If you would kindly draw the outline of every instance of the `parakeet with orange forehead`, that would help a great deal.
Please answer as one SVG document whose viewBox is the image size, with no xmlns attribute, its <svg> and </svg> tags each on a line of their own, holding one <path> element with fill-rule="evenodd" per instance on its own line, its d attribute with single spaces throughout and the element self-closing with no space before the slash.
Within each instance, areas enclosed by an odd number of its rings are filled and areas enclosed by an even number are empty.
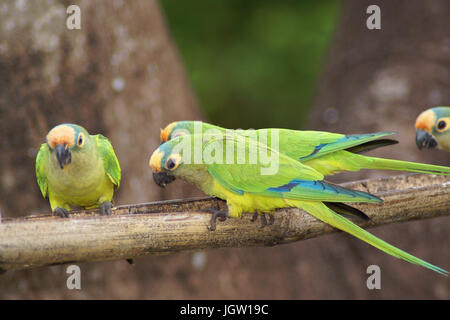
<svg viewBox="0 0 450 320">
<path fill-rule="evenodd" d="M 436 147 L 443 150 L 450 151 L 450 107 L 440 106 L 426 110 L 417 117 L 415 124 L 416 132 L 416 143 L 419 149 L 426 148 L 434 148 Z"/>
<path fill-rule="evenodd" d="M 339 208 L 349 209 L 345 202 L 381 203 L 381 199 L 371 194 L 346 188 L 326 182 L 322 173 L 255 140 L 238 134 L 213 134 L 181 135 L 162 144 L 152 154 L 149 164 L 152 170 L 156 175 L 155 182 L 161 186 L 173 181 L 164 177 L 176 177 L 192 184 L 207 194 L 227 201 L 228 211 L 212 210 L 211 230 L 215 230 L 215 218 L 240 217 L 243 212 L 255 212 L 274 214 L 276 208 L 294 207 L 301 208 L 318 219 L 358 238 L 393 256 L 430 269 L 446 276 L 448 272 L 391 245 L 371 234 L 339 214 Z"/>
<path fill-rule="evenodd" d="M 367 156 L 360 154 L 376 148 L 387 146 L 397 143 L 397 141 L 383 138 L 395 132 L 383 132 L 364 134 L 355 134 L 349 135 L 319 131 L 307 131 L 283 129 L 260 129 L 258 130 L 236 130 L 241 134 L 251 137 L 255 135 L 259 137 L 261 133 L 266 132 L 266 144 L 291 158 L 311 167 L 324 175 L 330 175 L 345 171 L 358 171 L 363 169 L 391 170 L 435 174 L 450 174 L 450 167 L 440 166 Z M 160 136 L 161 142 L 165 142 L 175 137 L 186 134 L 219 133 L 225 133 L 227 129 L 200 121 L 178 121 L 170 124 L 161 130 Z"/>
<path fill-rule="evenodd" d="M 46 142 L 42 144 L 36 158 L 36 170 L 37 182 L 44 198 L 48 198 L 53 213 L 62 217 L 67 217 L 72 207 L 82 207 L 86 209 L 100 208 L 102 214 L 111 214 L 113 191 L 119 187 L 121 179 L 121 168 L 110 141 L 101 134 L 91 135 L 81 126 L 73 124 L 61 124 L 50 130 L 47 135 Z"/>
</svg>

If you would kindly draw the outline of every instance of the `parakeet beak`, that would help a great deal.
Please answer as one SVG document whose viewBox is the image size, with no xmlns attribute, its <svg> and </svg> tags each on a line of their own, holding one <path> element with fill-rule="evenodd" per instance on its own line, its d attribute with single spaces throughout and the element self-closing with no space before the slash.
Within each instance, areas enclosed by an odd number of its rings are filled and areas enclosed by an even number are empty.
<svg viewBox="0 0 450 320">
<path fill-rule="evenodd" d="M 431 134 L 426 131 L 422 130 L 416 130 L 416 143 L 419 149 L 426 148 L 433 148 L 437 147 L 438 144 L 436 140 Z"/>
<path fill-rule="evenodd" d="M 176 179 L 174 176 L 162 171 L 160 172 L 153 172 L 153 178 L 156 184 L 161 187 L 163 188 L 168 184 L 172 182 Z"/>
<path fill-rule="evenodd" d="M 57 159 L 59 163 L 61 169 L 63 169 L 65 165 L 67 165 L 71 163 L 71 154 L 70 150 L 67 146 L 67 144 L 63 143 L 65 144 L 60 144 L 55 146 L 55 150 Z"/>
</svg>

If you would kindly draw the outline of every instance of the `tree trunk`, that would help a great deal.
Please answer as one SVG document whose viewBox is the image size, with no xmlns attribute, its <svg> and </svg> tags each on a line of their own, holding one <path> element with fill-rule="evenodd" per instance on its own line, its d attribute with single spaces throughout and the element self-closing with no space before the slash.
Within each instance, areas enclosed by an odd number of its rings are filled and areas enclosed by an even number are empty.
<svg viewBox="0 0 450 320">
<path fill-rule="evenodd" d="M 66 26 L 66 9 L 71 3 L 64 1 L 1 1 L 0 6 L 0 133 L 1 137 L 0 169 L 0 209 L 3 217 L 50 211 L 48 201 L 42 198 L 35 177 L 35 157 L 49 130 L 57 124 L 67 122 L 80 124 L 92 134 L 102 133 L 110 139 L 122 168 L 122 183 L 115 199 L 116 204 L 146 202 L 163 198 L 177 198 L 201 194 L 179 182 L 167 192 L 154 184 L 148 163 L 151 153 L 159 144 L 159 130 L 171 121 L 182 119 L 198 119 L 200 115 L 177 52 L 167 32 L 166 25 L 157 2 L 153 1 L 76 1 L 81 9 L 81 30 L 69 30 Z M 84 291 L 78 297 L 107 297 L 130 298 L 137 297 L 138 279 L 148 273 L 143 269 L 134 273 L 133 267 L 123 262 L 82 265 Z M 51 273 L 46 269 L 7 274 L 0 279 L 0 298 L 63 298 L 74 294 L 65 287 L 65 267 L 52 267 Z M 121 290 L 128 286 L 131 290 Z"/>
</svg>

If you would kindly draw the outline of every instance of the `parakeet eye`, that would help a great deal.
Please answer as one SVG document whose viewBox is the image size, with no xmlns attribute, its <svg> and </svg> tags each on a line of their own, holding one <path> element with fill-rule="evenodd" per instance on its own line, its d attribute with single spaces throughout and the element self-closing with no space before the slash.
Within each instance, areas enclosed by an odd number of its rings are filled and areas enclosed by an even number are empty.
<svg viewBox="0 0 450 320">
<path fill-rule="evenodd" d="M 172 169 L 174 168 L 176 164 L 175 163 L 172 159 L 168 159 L 170 160 L 167 162 L 167 168 L 171 170 Z"/>
<path fill-rule="evenodd" d="M 176 169 L 180 163 L 180 156 L 178 155 L 174 155 L 176 156 L 172 156 L 167 160 L 165 165 L 166 169 L 170 170 L 172 171 Z"/>
<path fill-rule="evenodd" d="M 441 132 L 445 130 L 447 128 L 448 124 L 446 120 L 442 120 L 438 121 L 436 128 L 437 128 L 437 131 Z"/>
<path fill-rule="evenodd" d="M 84 134 L 82 133 L 80 133 L 78 137 L 77 144 L 78 147 L 82 147 L 84 144 Z"/>
</svg>

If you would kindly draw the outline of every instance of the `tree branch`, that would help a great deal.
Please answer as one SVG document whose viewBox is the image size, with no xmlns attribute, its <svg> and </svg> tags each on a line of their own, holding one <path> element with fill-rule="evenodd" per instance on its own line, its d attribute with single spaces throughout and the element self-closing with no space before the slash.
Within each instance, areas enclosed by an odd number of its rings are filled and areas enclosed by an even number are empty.
<svg viewBox="0 0 450 320">
<path fill-rule="evenodd" d="M 212 232 L 208 230 L 211 215 L 201 210 L 217 206 L 225 209 L 225 202 L 212 198 L 199 198 L 195 199 L 165 201 L 141 204 L 119 206 L 114 209 L 111 216 L 101 216 L 98 210 L 76 211 L 66 220 L 49 214 L 35 215 L 13 219 L 2 218 L 0 226 L 0 268 L 4 270 L 31 268 L 59 264 L 132 258 L 152 254 L 162 254 L 225 247 L 270 246 L 302 240 L 330 233 L 336 230 L 299 209 L 294 208 L 282 209 L 276 212 L 274 224 L 260 229 L 260 222 L 250 223 L 252 214 L 244 214 L 242 219 L 228 219 L 224 222 L 218 222 L 216 231 Z M 343 186 L 375 194 L 385 200 L 383 204 L 360 204 L 355 206 L 367 214 L 372 220 L 358 224 L 364 227 L 371 227 L 398 222 L 450 215 L 450 177 L 415 174 L 399 176 L 361 181 L 343 184 Z"/>
</svg>

